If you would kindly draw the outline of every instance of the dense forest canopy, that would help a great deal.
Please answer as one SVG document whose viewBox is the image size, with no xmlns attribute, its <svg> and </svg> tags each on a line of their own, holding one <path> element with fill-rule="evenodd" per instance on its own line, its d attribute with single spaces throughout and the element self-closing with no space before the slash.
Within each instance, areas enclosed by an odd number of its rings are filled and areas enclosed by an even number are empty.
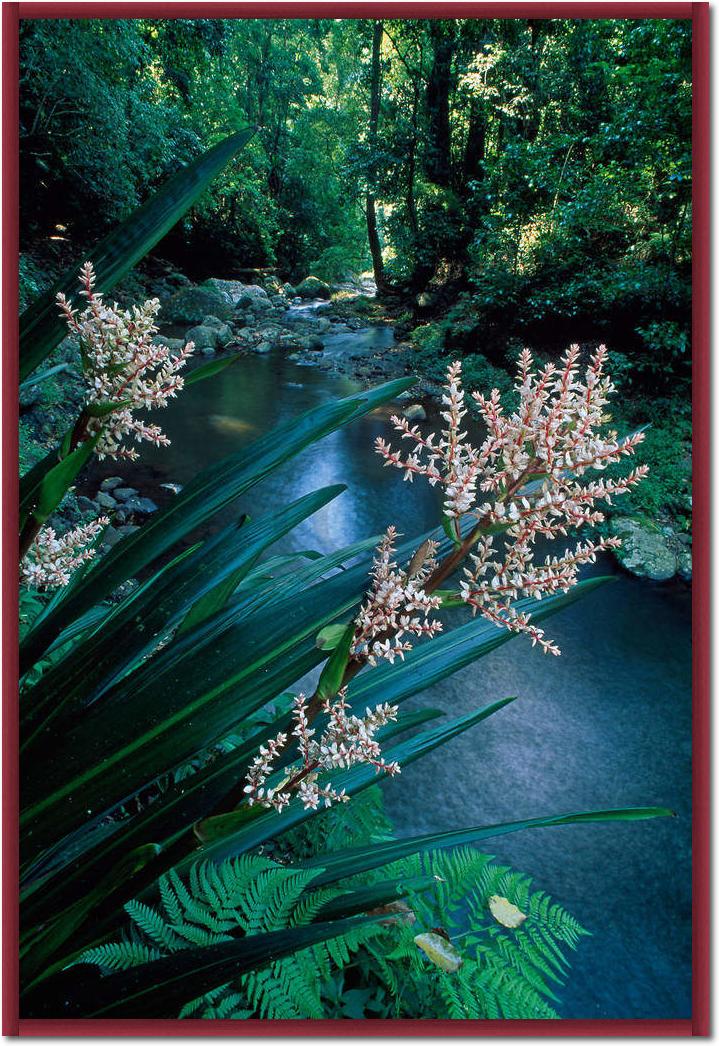
<svg viewBox="0 0 719 1046">
<path fill-rule="evenodd" d="M 689 22 L 670 20 L 288 20 L 85 20 L 22 22 L 22 122 L 23 230 L 27 242 L 59 234 L 81 243 L 116 222 L 166 176 L 224 134 L 248 123 L 259 129 L 252 143 L 162 247 L 196 276 L 250 266 L 274 266 L 289 279 L 312 273 L 333 280 L 373 265 L 379 283 L 420 294 L 450 287 L 444 306 L 466 291 L 486 337 L 510 318 L 529 334 L 577 337 L 581 330 L 618 332 L 662 366 L 687 348 L 690 249 L 691 99 Z"/>
</svg>

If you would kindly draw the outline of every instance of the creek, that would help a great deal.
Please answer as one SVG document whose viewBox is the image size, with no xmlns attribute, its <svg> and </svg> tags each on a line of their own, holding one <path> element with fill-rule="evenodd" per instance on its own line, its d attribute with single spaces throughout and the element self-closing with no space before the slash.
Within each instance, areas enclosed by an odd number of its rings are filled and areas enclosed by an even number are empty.
<svg viewBox="0 0 719 1046">
<path fill-rule="evenodd" d="M 559 991 L 563 1018 L 688 1018 L 691 1007 L 691 626 L 689 590 L 677 584 L 655 585 L 629 577 L 608 556 L 594 570 L 616 578 L 544 626 L 562 649 L 561 658 L 545 657 L 520 637 L 413 700 L 410 707 L 440 707 L 452 717 L 499 698 L 516 694 L 518 701 L 384 784 L 387 809 L 400 836 L 563 812 L 635 805 L 669 805 L 678 817 L 635 823 L 537 829 L 488 841 L 487 851 L 522 871 L 567 908 L 594 935 L 581 941 L 567 986 Z M 312 406 L 358 389 L 355 379 L 320 367 L 347 354 L 370 357 L 393 339 L 388 328 L 329 334 L 316 362 L 290 359 L 280 351 L 244 356 L 217 377 L 189 388 L 157 418 L 173 442 L 169 449 L 144 448 L 141 463 L 132 467 L 132 482 L 162 504 L 161 482 L 185 483 L 205 467 Z M 281 551 L 313 548 L 325 553 L 384 530 L 392 522 L 408 537 L 437 524 L 437 493 L 422 483 L 405 484 L 396 471 L 385 469 L 371 447 L 376 436 L 391 437 L 388 418 L 395 404 L 325 438 L 241 498 L 223 520 L 248 511 L 255 519 L 322 485 L 344 482 L 348 491 L 286 538 Z"/>
</svg>

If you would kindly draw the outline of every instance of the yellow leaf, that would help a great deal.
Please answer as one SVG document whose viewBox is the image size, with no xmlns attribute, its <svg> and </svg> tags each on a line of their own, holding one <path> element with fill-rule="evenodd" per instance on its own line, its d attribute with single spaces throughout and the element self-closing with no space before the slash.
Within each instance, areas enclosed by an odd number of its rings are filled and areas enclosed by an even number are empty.
<svg viewBox="0 0 719 1046">
<path fill-rule="evenodd" d="M 517 906 L 513 904 L 506 898 L 496 895 L 492 895 L 489 899 L 489 908 L 492 915 L 498 923 L 509 928 L 517 928 L 524 922 L 527 917 Z"/>
<path fill-rule="evenodd" d="M 428 957 L 436 966 L 447 972 L 456 972 L 463 963 L 461 955 L 453 945 L 443 937 L 436 933 L 430 932 L 420 934 L 414 937 L 414 942 Z"/>
</svg>

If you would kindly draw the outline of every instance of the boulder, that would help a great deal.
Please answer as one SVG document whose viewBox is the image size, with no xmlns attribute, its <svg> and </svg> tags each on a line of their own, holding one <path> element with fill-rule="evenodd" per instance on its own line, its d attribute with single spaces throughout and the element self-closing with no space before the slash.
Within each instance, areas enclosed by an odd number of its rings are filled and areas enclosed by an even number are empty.
<svg viewBox="0 0 719 1046">
<path fill-rule="evenodd" d="M 183 488 L 182 485 L 176 483 L 170 482 L 160 484 L 160 488 L 166 490 L 175 495 L 180 493 Z"/>
<path fill-rule="evenodd" d="M 101 549 L 105 552 L 121 541 L 123 536 L 118 529 L 110 525 L 103 530 Z"/>
<path fill-rule="evenodd" d="M 259 297 L 267 298 L 268 295 L 264 288 L 256 285 L 246 284 L 237 280 L 230 280 L 211 278 L 205 281 L 204 287 L 221 296 L 223 300 L 233 305 L 237 306 L 243 298 L 253 299 Z"/>
<path fill-rule="evenodd" d="M 403 415 L 407 420 L 414 421 L 421 421 L 426 420 L 427 415 L 423 405 L 414 403 L 403 409 Z"/>
<path fill-rule="evenodd" d="M 282 295 L 273 295 L 270 299 L 271 304 L 275 307 L 283 310 L 286 308 L 287 304 L 285 297 Z"/>
<path fill-rule="evenodd" d="M 285 283 L 282 288 L 284 293 L 287 298 L 293 298 L 297 295 L 294 288 L 290 283 Z"/>
<path fill-rule="evenodd" d="M 233 340 L 233 332 L 231 327 L 216 316 L 208 315 L 203 318 L 202 326 L 211 328 L 217 331 L 219 343 L 223 347 Z"/>
<path fill-rule="evenodd" d="M 256 338 L 256 333 L 251 327 L 244 327 L 236 332 L 235 337 L 235 341 L 242 347 L 246 347 L 254 342 Z"/>
<path fill-rule="evenodd" d="M 169 349 L 171 353 L 176 354 L 180 352 L 184 347 L 185 343 L 183 339 L 169 338 L 162 336 L 157 336 L 153 338 L 153 343 L 162 345 Z"/>
<path fill-rule="evenodd" d="M 203 325 L 199 325 L 189 329 L 186 333 L 186 342 L 193 342 L 196 350 L 203 351 L 209 348 L 214 352 L 220 343 L 220 336 L 218 331 L 213 327 Z"/>
<path fill-rule="evenodd" d="M 202 287 L 219 296 L 226 302 L 230 304 L 235 304 L 240 293 L 240 289 L 245 286 L 240 281 L 236 281 L 217 278 L 209 278 L 202 283 Z"/>
<path fill-rule="evenodd" d="M 81 495 L 77 497 L 77 505 L 80 511 L 84 514 L 88 513 L 94 516 L 98 515 L 98 505 L 95 501 L 84 496 Z"/>
<path fill-rule="evenodd" d="M 231 321 L 234 315 L 232 304 L 229 300 L 216 291 L 208 287 L 186 287 L 179 290 L 170 298 L 164 307 L 162 317 L 165 322 L 181 324 L 200 324 L 205 316 L 211 315 L 225 322 Z"/>
<path fill-rule="evenodd" d="M 667 536 L 651 523 L 632 517 L 617 517 L 612 520 L 610 527 L 612 534 L 622 539 L 622 545 L 617 551 L 617 557 L 622 566 L 629 572 L 638 577 L 658 581 L 667 580 L 673 577 L 677 571 L 677 556 L 667 542 Z"/>
<path fill-rule="evenodd" d="M 679 577 L 686 582 L 691 582 L 692 578 L 692 553 L 688 550 L 681 550 L 677 556 L 677 572 Z"/>
<path fill-rule="evenodd" d="M 309 275 L 295 288 L 295 292 L 300 298 L 307 299 L 318 298 L 329 299 L 331 295 L 330 287 L 323 281 L 314 276 Z"/>
<path fill-rule="evenodd" d="M 233 304 L 236 309 L 246 309 L 260 301 L 265 302 L 269 307 L 269 296 L 264 288 L 258 286 L 238 283 L 233 283 L 233 288 L 231 292 L 231 299 Z"/>
<path fill-rule="evenodd" d="M 258 314 L 273 309 L 272 305 L 268 298 L 254 297 L 249 298 L 248 304 L 243 306 L 243 302 L 248 300 L 246 298 L 241 300 L 241 301 L 238 305 L 239 308 L 244 307 L 249 309 L 253 313 Z"/>
<path fill-rule="evenodd" d="M 257 327 L 257 333 L 261 336 L 261 340 L 267 340 L 273 343 L 278 340 L 283 332 L 281 327 L 278 325 L 270 322 L 266 322 Z"/>
<path fill-rule="evenodd" d="M 119 501 L 126 502 L 130 499 L 138 495 L 139 491 L 131 487 L 117 487 L 113 489 L 113 497 Z"/>
<path fill-rule="evenodd" d="M 256 346 L 254 350 L 256 354 L 266 354 L 270 352 L 273 346 L 267 341 L 263 341 Z"/>
<path fill-rule="evenodd" d="M 100 491 L 96 496 L 95 500 L 101 509 L 110 510 L 117 508 L 118 503 L 114 497 L 105 491 Z"/>
<path fill-rule="evenodd" d="M 148 515 L 157 511 L 157 506 L 151 499 L 144 497 L 137 497 L 133 496 L 124 502 L 122 506 L 125 512 L 137 515 Z"/>
<path fill-rule="evenodd" d="M 244 286 L 243 292 L 243 296 L 249 296 L 254 301 L 269 301 L 269 294 L 264 288 L 258 285 L 248 284 Z"/>
<path fill-rule="evenodd" d="M 122 487 L 125 481 L 120 477 L 116 476 L 112 476 L 104 479 L 101 483 L 99 489 L 102 491 L 111 491 L 115 488 Z"/>
<path fill-rule="evenodd" d="M 134 524 L 123 524 L 117 528 L 117 533 L 124 537 L 129 535 L 135 532 L 139 529 L 138 525 Z"/>
<path fill-rule="evenodd" d="M 319 352 L 324 352 L 324 344 L 321 338 L 314 336 L 310 336 L 300 339 L 299 343 L 302 348 L 308 351 Z"/>
</svg>

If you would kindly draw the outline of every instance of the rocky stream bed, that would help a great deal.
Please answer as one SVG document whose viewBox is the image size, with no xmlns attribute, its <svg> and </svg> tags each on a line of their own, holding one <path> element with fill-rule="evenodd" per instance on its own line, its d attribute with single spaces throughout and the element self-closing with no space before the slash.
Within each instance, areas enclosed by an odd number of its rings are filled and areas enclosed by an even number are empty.
<svg viewBox="0 0 719 1046">
<path fill-rule="evenodd" d="M 255 283 L 214 277 L 197 286 L 174 270 L 151 289 L 161 300 L 159 340 L 177 352 L 189 341 L 194 342 L 197 360 L 221 354 L 266 355 L 278 351 L 299 365 L 349 377 L 365 386 L 414 372 L 412 344 L 394 339 L 391 319 L 375 304 L 370 284 L 349 284 L 333 288 L 311 275 L 294 287 L 271 275 Z M 691 537 L 668 524 L 613 513 L 608 528 L 624 540 L 618 559 L 628 573 L 657 582 L 673 580 L 690 583 L 692 574 Z M 139 491 L 129 478 L 106 477 L 100 490 L 81 482 L 77 493 L 65 499 L 58 523 L 61 527 L 103 513 L 112 515 L 112 525 L 105 537 L 110 545 L 139 525 L 165 498 L 155 490 Z M 44 401 L 41 384 L 21 390 L 21 415 L 27 430 L 39 446 L 49 446 L 82 400 L 82 382 L 65 373 L 62 401 L 49 405 Z M 418 374 L 416 385 L 402 396 L 401 412 L 410 420 L 421 422 L 436 415 L 440 392 L 437 384 Z M 68 337 L 55 354 L 71 370 L 78 346 Z M 379 333 L 369 341 L 364 335 L 372 328 Z"/>
</svg>

